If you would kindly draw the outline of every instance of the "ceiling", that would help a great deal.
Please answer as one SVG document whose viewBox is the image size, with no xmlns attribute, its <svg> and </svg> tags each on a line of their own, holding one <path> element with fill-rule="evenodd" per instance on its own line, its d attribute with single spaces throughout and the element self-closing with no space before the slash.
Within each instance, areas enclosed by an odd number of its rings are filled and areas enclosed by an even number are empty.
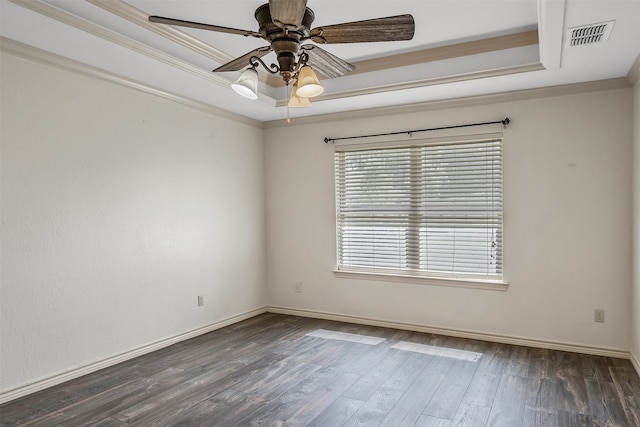
<svg viewBox="0 0 640 427">
<path fill-rule="evenodd" d="M 307 6 L 315 12 L 313 27 L 409 13 L 413 15 L 416 25 L 415 36 L 411 41 L 323 45 L 324 49 L 354 64 L 357 70 L 347 76 L 322 80 L 326 90 L 320 97 L 312 99 L 313 107 L 286 110 L 287 89 L 280 80 L 262 72 L 258 100 L 248 100 L 237 95 L 229 88 L 240 72 L 212 73 L 213 69 L 266 43 L 259 39 L 230 34 L 148 23 L 148 15 L 157 15 L 235 28 L 258 31 L 253 13 L 265 0 L 0 0 L 0 34 L 6 43 L 12 40 L 71 59 L 135 83 L 232 112 L 263 122 L 298 117 L 411 104 L 543 87 L 625 77 L 640 53 L 640 0 L 422 0 L 418 1 L 332 0 L 308 0 Z M 608 40 L 592 45 L 567 47 L 567 30 L 575 27 L 614 21 Z M 275 61 L 272 53 L 262 58 L 268 64 Z"/>
</svg>

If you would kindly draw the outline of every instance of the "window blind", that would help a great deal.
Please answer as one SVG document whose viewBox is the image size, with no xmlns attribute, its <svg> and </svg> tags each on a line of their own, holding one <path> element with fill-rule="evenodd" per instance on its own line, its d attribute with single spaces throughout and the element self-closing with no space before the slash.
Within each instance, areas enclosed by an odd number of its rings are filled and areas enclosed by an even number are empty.
<svg viewBox="0 0 640 427">
<path fill-rule="evenodd" d="M 338 269 L 342 270 L 407 274 L 426 276 L 502 278 L 502 225 L 503 211 L 502 138 L 471 141 L 415 144 L 408 146 L 353 148 L 336 147 L 335 164 Z"/>
</svg>

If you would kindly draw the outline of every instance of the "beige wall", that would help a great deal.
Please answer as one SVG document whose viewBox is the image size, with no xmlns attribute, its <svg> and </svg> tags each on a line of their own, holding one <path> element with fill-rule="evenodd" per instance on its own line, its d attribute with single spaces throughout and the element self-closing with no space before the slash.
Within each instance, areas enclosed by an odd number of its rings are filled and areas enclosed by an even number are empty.
<svg viewBox="0 0 640 427">
<path fill-rule="evenodd" d="M 0 335 L 0 388 L 2 392 L 84 366 L 266 305 L 364 318 L 621 350 L 640 354 L 639 171 L 639 89 L 625 89 L 405 114 L 264 129 L 210 114 L 100 80 L 63 71 L 2 54 L 2 116 L 0 162 L 1 190 Z M 505 274 L 510 286 L 507 292 L 335 278 L 335 230 L 333 148 L 321 141 L 326 136 L 352 135 L 499 119 L 508 116 L 513 120 L 505 135 Z M 634 190 L 635 255 L 632 262 L 632 157 L 635 163 Z M 593 309 L 606 309 L 606 324 L 593 323 Z M 196 295 L 205 295 L 205 307 L 196 307 Z M 293 292 L 296 281 L 304 282 L 302 293 Z"/>
<path fill-rule="evenodd" d="M 222 118 L 95 78 L 74 74 L 2 54 L 2 126 L 1 141 L 2 215 L 0 387 L 4 391 L 99 361 L 266 305 L 265 289 L 263 155 L 262 129 Z M 197 295 L 204 295 L 205 306 L 197 307 Z"/>
<path fill-rule="evenodd" d="M 267 241 L 269 302 L 272 306 L 449 329 L 567 343 L 628 351 L 630 334 L 631 230 L 631 125 L 632 89 L 620 89 L 574 95 L 386 116 L 277 127 L 266 130 L 266 154 Z M 507 292 L 333 277 L 335 265 L 335 223 L 333 147 L 322 142 L 324 138 L 497 120 L 509 116 L 513 122 L 504 132 L 505 207 L 504 218 L 505 277 L 510 285 Z M 604 325 L 593 321 L 595 308 L 607 311 Z M 477 132 L 501 131 L 501 127 L 473 129 Z M 294 283 L 303 282 L 303 292 L 294 293 Z"/>
</svg>

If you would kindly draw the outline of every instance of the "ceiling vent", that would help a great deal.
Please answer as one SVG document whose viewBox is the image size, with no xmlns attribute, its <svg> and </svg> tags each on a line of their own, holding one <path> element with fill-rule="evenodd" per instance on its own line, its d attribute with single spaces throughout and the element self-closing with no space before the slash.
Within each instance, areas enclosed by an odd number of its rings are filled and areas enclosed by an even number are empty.
<svg viewBox="0 0 640 427">
<path fill-rule="evenodd" d="M 566 39 L 566 47 L 573 47 L 591 45 L 603 43 L 607 41 L 611 32 L 613 25 L 615 21 L 606 22 L 600 23 L 577 27 L 571 28 L 567 30 Z"/>
</svg>

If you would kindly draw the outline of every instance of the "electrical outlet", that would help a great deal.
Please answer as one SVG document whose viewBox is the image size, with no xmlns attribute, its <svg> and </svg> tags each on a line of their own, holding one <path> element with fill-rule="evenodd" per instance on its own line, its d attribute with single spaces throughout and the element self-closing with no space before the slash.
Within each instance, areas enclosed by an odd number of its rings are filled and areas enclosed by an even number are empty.
<svg viewBox="0 0 640 427">
<path fill-rule="evenodd" d="M 604 323 L 605 319 L 605 311 L 602 309 L 595 309 L 594 312 L 594 322 L 603 323 Z"/>
<path fill-rule="evenodd" d="M 204 304 L 204 296 L 202 295 L 198 295 L 197 300 L 198 307 L 199 306 L 203 306 Z"/>
<path fill-rule="evenodd" d="M 302 282 L 296 282 L 295 285 L 295 292 L 302 292 Z"/>
</svg>

